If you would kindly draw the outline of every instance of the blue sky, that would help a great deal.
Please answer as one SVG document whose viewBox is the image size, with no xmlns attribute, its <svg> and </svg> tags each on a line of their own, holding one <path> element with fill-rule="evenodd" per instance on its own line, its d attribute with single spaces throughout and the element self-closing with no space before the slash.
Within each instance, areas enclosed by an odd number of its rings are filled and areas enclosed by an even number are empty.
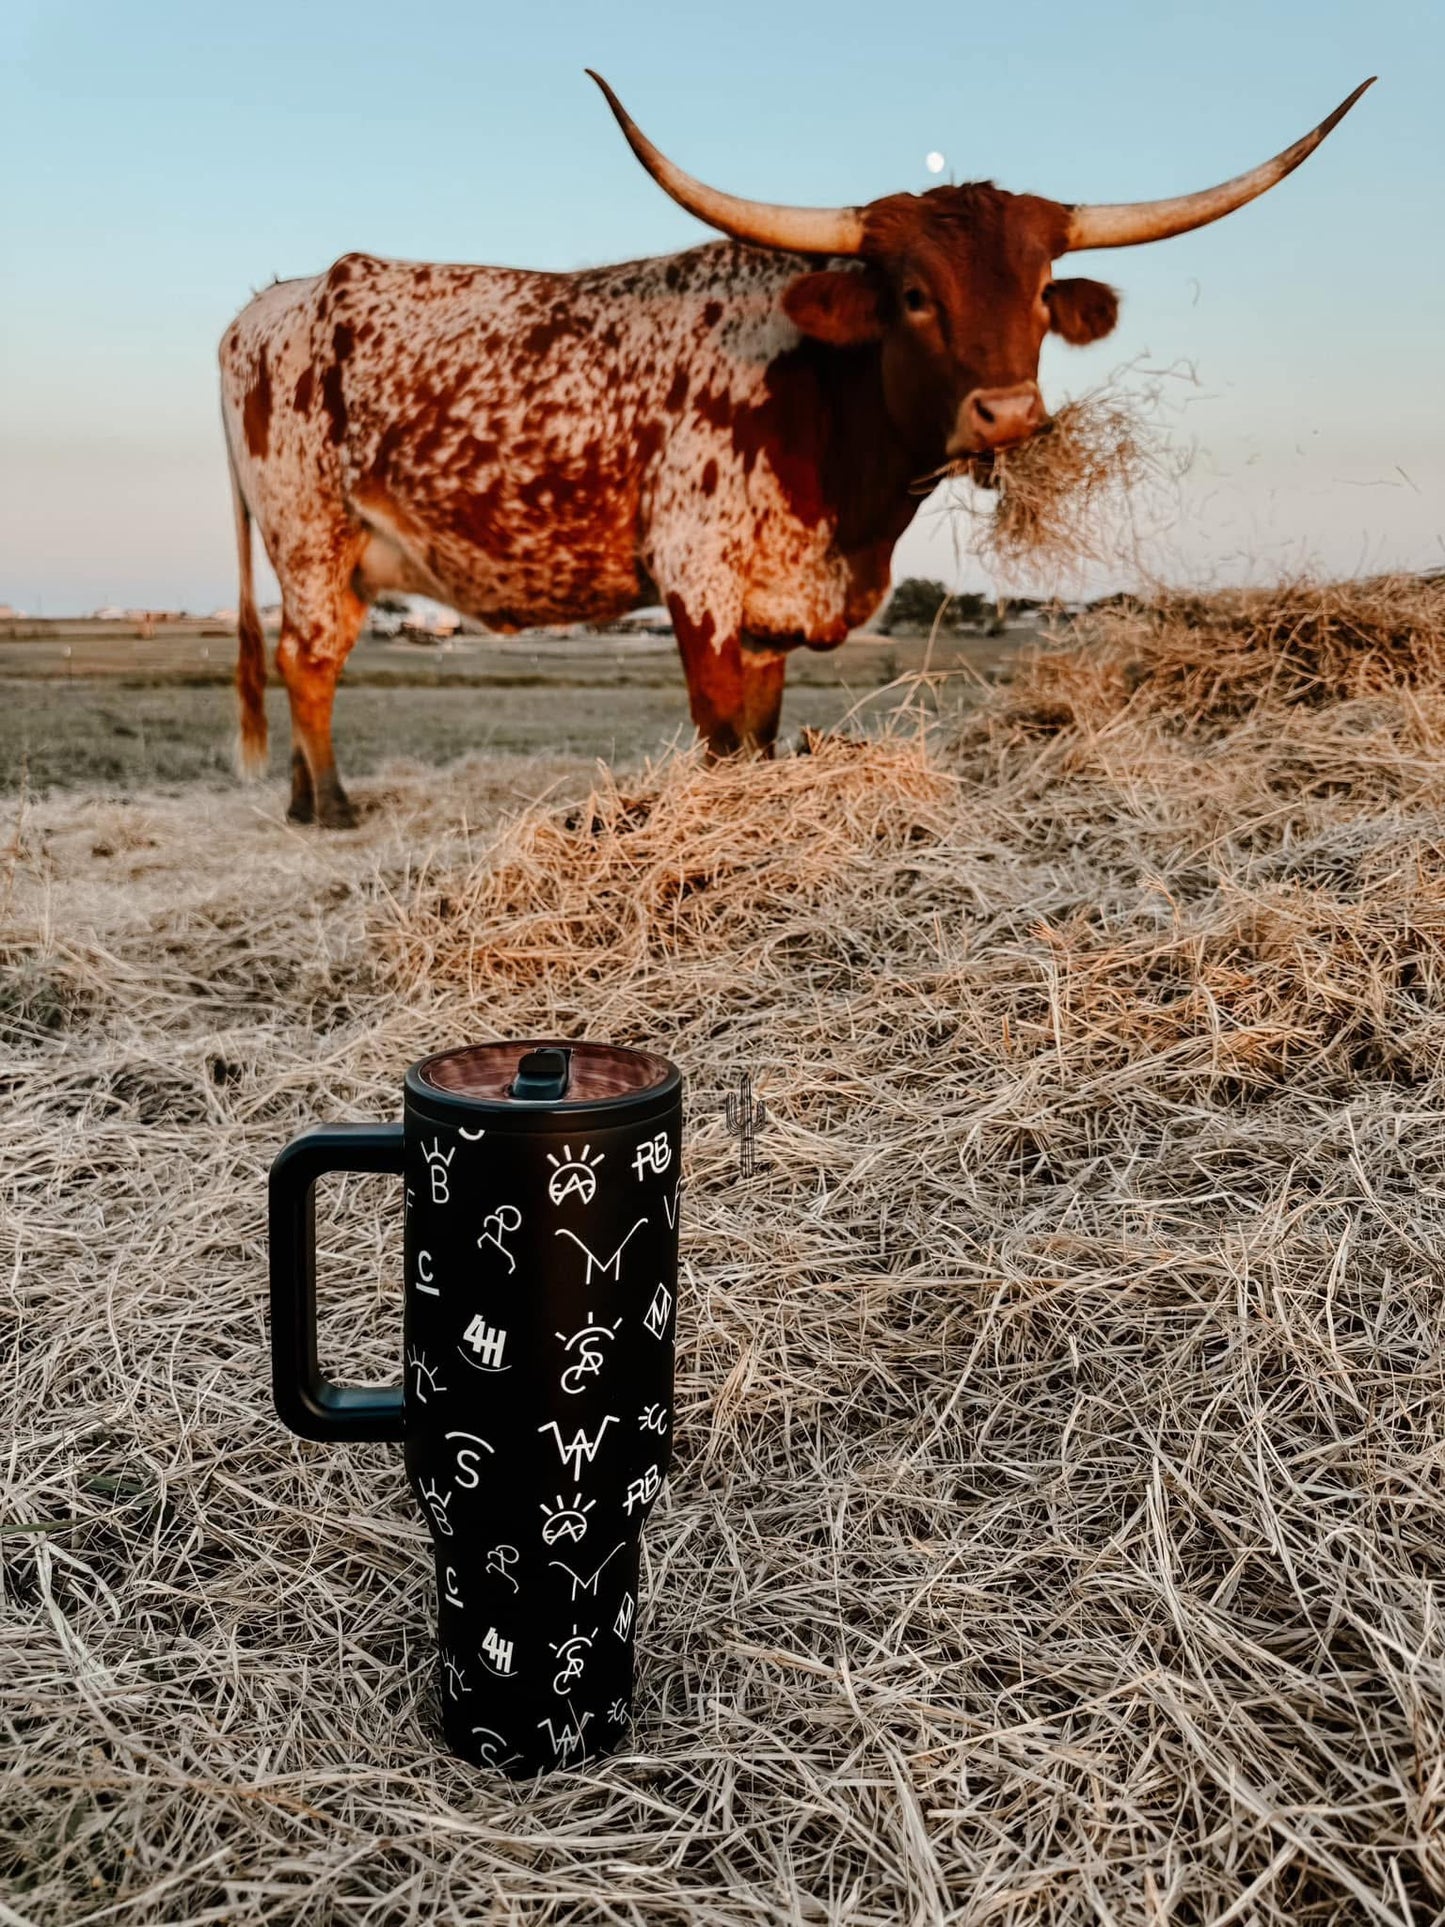
<svg viewBox="0 0 1445 1927">
<path fill-rule="evenodd" d="M 1332 569 L 1445 564 L 1445 253 L 1438 244 L 1445 189 L 1445 7 L 1402 0 L 1240 0 L 1164 8 L 1152 0 L 1004 0 L 991 5 L 735 0 L 725 9 L 553 0 L 547 7 L 252 1 L 246 6 L 12 0 L 0 28 L 0 600 L 54 612 L 112 601 L 205 607 L 234 602 L 234 560 L 216 401 L 214 345 L 232 314 L 269 278 L 316 272 L 345 250 L 561 268 L 691 246 L 705 234 L 642 175 L 582 67 L 604 71 L 647 131 L 690 170 L 735 191 L 783 201 L 851 202 L 928 184 L 923 155 L 941 149 L 952 174 L 1072 199 L 1134 199 L 1207 185 L 1263 158 L 1308 128 L 1368 73 L 1381 81 L 1303 170 L 1256 205 L 1193 237 L 1078 260 L 1124 290 L 1123 322 L 1113 340 L 1085 351 L 1048 346 L 1042 378 L 1051 403 L 1139 357 L 1196 371 L 1178 431 L 1199 447 L 1181 523 L 1159 554 L 1171 575 L 1224 580 L 1312 563 Z M 900 553 L 901 570 L 977 577 L 955 561 L 947 518 L 925 514 Z"/>
</svg>

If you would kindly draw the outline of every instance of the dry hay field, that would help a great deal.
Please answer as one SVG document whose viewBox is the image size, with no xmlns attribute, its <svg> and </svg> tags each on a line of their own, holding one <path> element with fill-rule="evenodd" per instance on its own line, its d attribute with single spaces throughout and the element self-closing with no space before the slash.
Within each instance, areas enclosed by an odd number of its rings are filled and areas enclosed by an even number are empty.
<svg viewBox="0 0 1445 1927">
<path fill-rule="evenodd" d="M 900 720 L 882 737 L 710 772 L 685 755 L 632 775 L 508 758 L 371 778 L 363 829 L 331 838 L 286 829 L 277 796 L 57 797 L 11 817 L 3 868 L 6 1401 L 0 1923 L 359 1923 L 1367 1923 L 1424 1927 L 1445 1905 L 1445 1290 L 1445 585 L 1401 580 L 1117 606 L 960 720 Z M 268 1406 L 263 1212 L 265 1167 L 282 1141 L 317 1118 L 394 1115 L 406 1062 L 463 1038 L 543 1032 L 649 1042 L 690 1075 L 677 1455 L 648 1537 L 637 1729 L 626 1753 L 519 1788 L 440 1756 L 433 1734 L 430 1548 L 392 1448 L 308 1446 L 282 1433 Z M 322 1201 L 326 1351 L 339 1374 L 393 1377 L 400 1359 L 399 1234 L 391 1188 L 356 1179 Z M 738 1070 L 750 1071 L 770 1106 L 755 1177 L 741 1181 L 720 1100 Z"/>
</svg>

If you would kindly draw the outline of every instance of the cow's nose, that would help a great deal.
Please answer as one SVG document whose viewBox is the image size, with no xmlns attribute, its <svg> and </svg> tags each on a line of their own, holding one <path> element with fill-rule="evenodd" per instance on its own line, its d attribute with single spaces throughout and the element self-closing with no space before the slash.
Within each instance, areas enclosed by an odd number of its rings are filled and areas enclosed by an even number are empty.
<svg viewBox="0 0 1445 1927">
<path fill-rule="evenodd" d="M 949 446 L 950 455 L 963 455 L 1005 448 L 1026 440 L 1045 423 L 1045 411 L 1038 384 L 1031 381 L 1004 388 L 974 389 L 964 398 Z"/>
</svg>

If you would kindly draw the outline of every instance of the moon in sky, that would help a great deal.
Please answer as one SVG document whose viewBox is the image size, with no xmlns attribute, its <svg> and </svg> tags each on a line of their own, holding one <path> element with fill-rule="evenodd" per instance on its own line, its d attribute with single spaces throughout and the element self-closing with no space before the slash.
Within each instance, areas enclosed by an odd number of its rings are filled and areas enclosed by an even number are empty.
<svg viewBox="0 0 1445 1927">
<path fill-rule="evenodd" d="M 936 175 L 942 172 L 946 164 L 945 157 L 942 153 L 935 150 L 928 153 L 925 158 L 925 166 L 930 173 Z"/>
</svg>

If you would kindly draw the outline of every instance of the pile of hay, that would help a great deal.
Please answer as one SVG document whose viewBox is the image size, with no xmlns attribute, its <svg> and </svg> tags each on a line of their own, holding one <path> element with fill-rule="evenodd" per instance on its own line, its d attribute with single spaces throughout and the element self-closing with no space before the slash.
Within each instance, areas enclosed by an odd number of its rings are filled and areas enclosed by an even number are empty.
<svg viewBox="0 0 1445 1927">
<path fill-rule="evenodd" d="M 297 834 L 233 797 L 39 803 L 19 829 L 8 945 L 5 1265 L 13 1433 L 3 1527 L 4 1918 L 8 1923 L 418 1921 L 1349 1923 L 1418 1927 L 1445 1906 L 1445 1292 L 1445 727 L 1402 677 L 1325 703 L 1280 697 L 1199 730 L 1103 673 L 1130 617 L 987 704 L 958 741 L 817 742 L 810 757 L 707 771 L 686 757 L 626 778 L 500 761 L 362 787 L 373 811 L 354 838 Z M 262 1230 L 265 1163 L 289 1133 L 320 1116 L 393 1115 L 402 1065 L 460 1037 L 582 1030 L 670 1052 L 690 1075 L 677 1458 L 650 1531 L 633 1751 L 527 1790 L 457 1766 L 434 1750 L 429 1549 L 393 1449 L 309 1447 L 282 1434 L 268 1411 Z M 369 1179 L 328 1194 L 319 1234 L 333 1369 L 391 1377 L 399 1359 L 399 1245 L 392 1187 Z M 740 1182 L 721 1099 L 744 1068 L 769 1103 L 756 1176 Z M 1217 655 L 1205 618 L 1134 617 L 1136 646 Z M 1041 720 L 1061 687 L 1099 691 L 1096 706 Z"/>
<path fill-rule="evenodd" d="M 1146 599 L 1123 597 L 1093 609 L 1082 621 L 1078 640 L 1084 644 L 1041 659 L 1022 698 L 1020 714 L 1031 705 L 1043 718 L 1096 725 L 1128 705 L 1138 714 L 1146 710 L 1178 730 L 1204 735 L 1300 706 L 1328 706 L 1410 690 L 1428 705 L 1445 696 L 1445 575 L 1364 578 L 1324 584 L 1305 579 L 1279 586 L 1196 595 L 1163 593 Z"/>
</svg>

